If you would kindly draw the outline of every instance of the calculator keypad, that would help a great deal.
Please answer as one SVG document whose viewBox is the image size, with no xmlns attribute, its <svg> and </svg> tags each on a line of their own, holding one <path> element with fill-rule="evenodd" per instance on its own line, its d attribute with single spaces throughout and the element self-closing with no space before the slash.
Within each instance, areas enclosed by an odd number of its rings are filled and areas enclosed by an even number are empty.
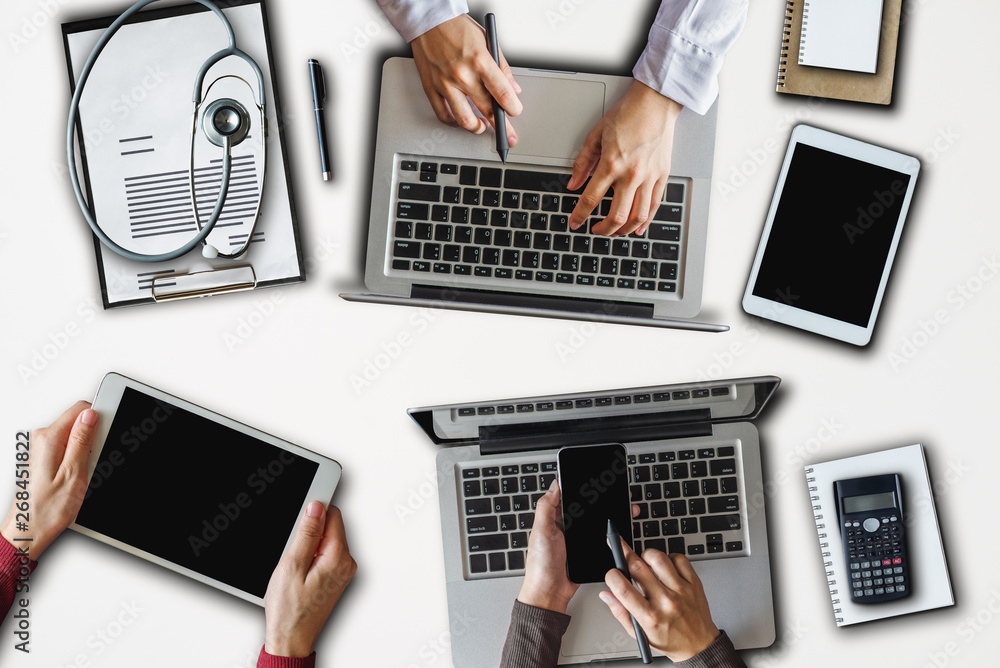
<svg viewBox="0 0 1000 668">
<path fill-rule="evenodd" d="M 841 528 L 848 565 L 851 599 L 857 603 L 873 603 L 900 598 L 909 594 L 908 565 L 903 545 L 903 529 L 898 517 L 893 514 L 874 518 L 844 519 Z M 866 526 L 876 526 L 872 532 Z"/>
</svg>

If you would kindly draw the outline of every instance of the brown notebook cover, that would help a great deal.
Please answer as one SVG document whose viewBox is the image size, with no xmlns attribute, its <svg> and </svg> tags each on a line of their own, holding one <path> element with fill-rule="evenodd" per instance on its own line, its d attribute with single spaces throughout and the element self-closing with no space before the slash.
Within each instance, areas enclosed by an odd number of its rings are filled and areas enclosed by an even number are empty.
<svg viewBox="0 0 1000 668">
<path fill-rule="evenodd" d="M 902 0 L 885 0 L 884 5 L 876 73 L 870 74 L 806 66 L 800 66 L 797 61 L 804 5 L 809 0 L 786 0 L 786 13 L 783 31 L 776 92 L 888 105 L 891 101 Z"/>
</svg>

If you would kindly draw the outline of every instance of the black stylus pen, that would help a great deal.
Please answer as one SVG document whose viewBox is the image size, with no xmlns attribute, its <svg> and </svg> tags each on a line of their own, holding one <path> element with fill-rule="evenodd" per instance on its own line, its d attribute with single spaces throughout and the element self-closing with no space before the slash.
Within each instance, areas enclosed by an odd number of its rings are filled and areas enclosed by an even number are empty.
<svg viewBox="0 0 1000 668">
<path fill-rule="evenodd" d="M 613 555 L 615 566 L 625 577 L 631 583 L 631 578 L 628 573 L 628 568 L 624 553 L 622 549 L 620 535 L 609 518 L 607 530 L 607 539 L 610 545 Z M 652 660 L 651 652 L 649 644 L 644 632 L 634 617 L 630 613 L 630 618 L 632 623 L 642 660 L 644 664 L 650 664 Z"/>
<path fill-rule="evenodd" d="M 496 149 L 501 161 L 505 163 L 509 148 L 506 130 L 506 119 L 504 110 L 494 98 L 493 103 L 494 124 L 496 140 Z M 500 66 L 500 54 L 498 44 L 495 16 L 492 12 L 485 15 L 486 31 L 489 51 L 495 62 Z"/>
<path fill-rule="evenodd" d="M 309 58 L 308 62 L 317 132 L 322 176 L 324 181 L 330 181 L 333 176 L 329 156 L 324 113 L 324 105 L 327 93 L 323 71 L 319 61 Z"/>
</svg>

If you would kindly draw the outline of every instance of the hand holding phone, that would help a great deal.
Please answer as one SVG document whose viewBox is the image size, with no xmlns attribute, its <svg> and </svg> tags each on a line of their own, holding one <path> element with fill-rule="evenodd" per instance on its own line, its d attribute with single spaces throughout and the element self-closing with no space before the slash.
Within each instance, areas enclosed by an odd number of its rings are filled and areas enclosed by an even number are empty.
<svg viewBox="0 0 1000 668">
<path fill-rule="evenodd" d="M 557 483 L 553 483 L 537 503 L 529 540 L 524 580 L 517 600 L 525 604 L 562 613 L 566 612 L 569 602 L 580 586 L 568 580 L 566 570 L 566 546 L 561 528 L 560 490 Z"/>
</svg>

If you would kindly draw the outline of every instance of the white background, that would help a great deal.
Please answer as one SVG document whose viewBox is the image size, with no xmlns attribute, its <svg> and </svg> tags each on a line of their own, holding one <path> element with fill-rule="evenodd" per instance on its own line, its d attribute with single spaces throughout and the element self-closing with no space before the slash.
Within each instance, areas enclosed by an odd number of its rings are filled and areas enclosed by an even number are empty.
<svg viewBox="0 0 1000 668">
<path fill-rule="evenodd" d="M 778 641 L 771 649 L 745 654 L 751 665 L 978 666 L 994 664 L 1000 602 L 995 511 L 997 313 L 996 232 L 998 60 L 994 33 L 1000 11 L 995 2 L 907 1 L 892 108 L 819 101 L 774 93 L 784 2 L 758 0 L 723 69 L 703 318 L 733 325 L 727 334 L 688 333 L 619 326 L 348 304 L 335 295 L 360 281 L 378 67 L 388 52 L 404 49 L 371 1 L 289 0 L 268 5 L 298 208 L 310 272 L 307 284 L 183 303 L 102 312 L 91 240 L 64 174 L 64 132 L 69 93 L 59 22 L 122 11 L 123 2 L 7 0 L 0 12 L 1 151 L 0 302 L 3 360 L 0 369 L 0 471 L 13 471 L 15 430 L 46 425 L 77 398 L 91 398 L 103 374 L 114 369 L 340 460 L 346 473 L 335 501 L 344 511 L 351 549 L 361 568 L 317 645 L 322 666 L 449 666 L 448 627 L 434 479 L 435 449 L 407 419 L 407 406 L 601 389 L 730 376 L 776 374 L 785 380 L 761 427 Z M 791 124 L 797 119 L 922 157 L 923 168 L 873 343 L 864 350 L 749 318 L 739 305 Z M 0 665 L 61 667 L 80 659 L 94 666 L 252 666 L 263 637 L 263 610 L 70 532 L 49 548 L 31 582 L 32 655 L 16 653 L 9 621 L 0 632 Z M 957 606 L 840 630 L 834 626 L 800 465 L 913 442 L 926 444 Z M 651 21 L 652 4 L 541 0 L 473 4 L 474 15 L 497 9 L 504 51 L 515 65 L 558 64 L 629 71 Z M 320 181 L 306 65 L 309 56 L 325 63 L 332 99 L 327 115 L 335 158 L 336 182 Z M 97 640 L 132 602 L 142 610 L 110 645 Z M 204 482 L 195 450 L 186 470 L 177 472 L 178 492 Z M 350 381 L 378 359 L 384 368 L 360 391 Z M 388 364 L 378 355 L 403 333 L 410 343 Z M 226 343 L 249 321 L 259 324 L 238 344 Z M 12 497 L 12 475 L 1 475 L 0 499 Z"/>
</svg>

